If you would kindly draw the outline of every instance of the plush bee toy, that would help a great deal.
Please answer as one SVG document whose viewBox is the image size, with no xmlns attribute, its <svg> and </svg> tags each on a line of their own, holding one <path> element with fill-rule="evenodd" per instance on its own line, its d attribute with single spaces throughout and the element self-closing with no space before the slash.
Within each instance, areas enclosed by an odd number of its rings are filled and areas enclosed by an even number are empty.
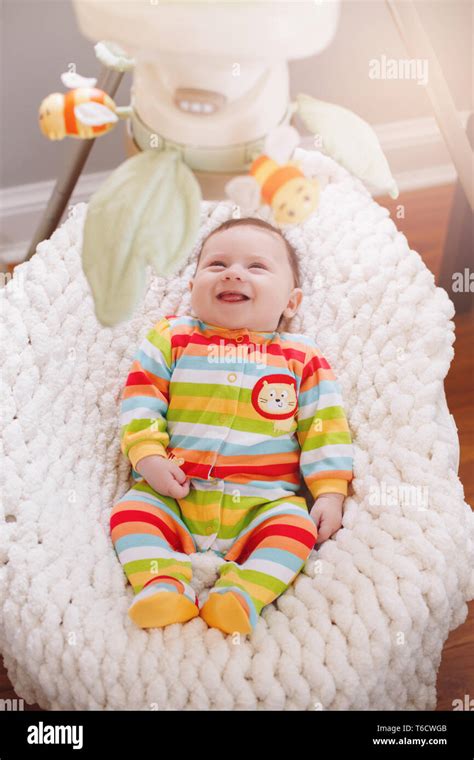
<svg viewBox="0 0 474 760">
<path fill-rule="evenodd" d="M 254 213 L 263 202 L 272 208 L 275 223 L 280 224 L 296 224 L 304 221 L 318 206 L 321 187 L 321 182 L 315 177 L 310 178 L 305 176 L 297 161 L 286 161 L 293 153 L 300 140 L 297 130 L 288 125 L 277 127 L 268 134 L 264 147 L 265 153 L 256 157 L 253 161 L 248 176 L 235 177 L 226 184 L 226 194 L 246 213 Z"/>
<path fill-rule="evenodd" d="M 61 82 L 71 90 L 65 94 L 57 92 L 51 94 L 42 101 L 39 111 L 39 122 L 41 130 L 45 136 L 51 140 L 60 140 L 67 136 L 83 139 L 93 139 L 111 130 L 121 118 L 128 118 L 131 114 L 131 107 L 117 107 L 112 98 L 103 91 L 94 87 L 97 81 L 93 78 L 85 78 L 74 72 L 66 72 L 61 75 Z"/>
</svg>

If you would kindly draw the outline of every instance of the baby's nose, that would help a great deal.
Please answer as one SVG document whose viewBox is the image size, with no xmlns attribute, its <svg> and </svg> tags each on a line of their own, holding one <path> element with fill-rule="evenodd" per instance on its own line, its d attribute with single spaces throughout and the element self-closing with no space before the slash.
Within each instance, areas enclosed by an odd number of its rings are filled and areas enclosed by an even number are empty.
<svg viewBox="0 0 474 760">
<path fill-rule="evenodd" d="M 226 279 L 233 277 L 240 279 L 241 279 L 242 275 L 242 268 L 239 266 L 232 266 L 226 271 L 225 276 Z"/>
</svg>

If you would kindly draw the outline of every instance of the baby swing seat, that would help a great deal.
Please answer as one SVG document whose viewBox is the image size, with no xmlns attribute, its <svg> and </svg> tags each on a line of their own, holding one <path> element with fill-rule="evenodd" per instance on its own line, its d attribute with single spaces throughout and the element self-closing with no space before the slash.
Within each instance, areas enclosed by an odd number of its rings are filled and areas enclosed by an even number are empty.
<svg viewBox="0 0 474 760">
<path fill-rule="evenodd" d="M 304 305 L 286 329 L 314 337 L 339 379 L 355 449 L 354 478 L 344 505 L 343 527 L 311 555 L 290 589 L 263 610 L 253 634 L 239 639 L 207 625 L 200 617 L 161 628 L 139 629 L 126 614 L 134 594 L 115 553 L 108 530 L 112 506 L 130 486 L 130 466 L 120 452 L 118 412 L 120 394 L 138 343 L 161 315 L 190 313 L 188 282 L 193 273 L 195 255 L 204 236 L 232 214 L 230 202 L 203 202 L 199 235 L 193 255 L 174 278 L 162 279 L 151 272 L 146 296 L 129 321 L 104 329 L 95 317 L 93 303 L 81 265 L 81 244 L 86 205 L 79 203 L 51 239 L 41 243 L 32 259 L 16 267 L 12 278 L 1 291 L 5 326 L 2 342 L 4 437 L 0 460 L 3 499 L 0 508 L 0 649 L 17 695 L 48 710 L 232 710 L 433 710 L 436 705 L 436 677 L 445 638 L 467 618 L 467 602 L 474 597 L 474 519 L 458 479 L 458 435 L 442 387 L 454 352 L 453 304 L 405 238 L 361 183 L 330 158 L 298 148 L 296 155 L 306 169 L 328 177 L 317 214 L 285 233 L 298 252 L 303 277 Z M 191 555 L 194 588 L 201 599 L 214 584 L 222 558 L 208 552 Z"/>
</svg>

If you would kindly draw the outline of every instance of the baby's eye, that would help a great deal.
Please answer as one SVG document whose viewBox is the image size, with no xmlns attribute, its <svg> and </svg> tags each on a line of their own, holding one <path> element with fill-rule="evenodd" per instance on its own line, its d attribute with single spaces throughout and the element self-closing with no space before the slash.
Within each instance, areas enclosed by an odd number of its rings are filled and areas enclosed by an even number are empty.
<svg viewBox="0 0 474 760">
<path fill-rule="evenodd" d="M 206 266 L 225 266 L 225 263 L 221 261 L 216 260 L 211 262 Z"/>
<path fill-rule="evenodd" d="M 266 267 L 262 264 L 258 262 L 255 262 L 250 265 L 250 268 L 256 267 L 266 269 Z"/>
</svg>

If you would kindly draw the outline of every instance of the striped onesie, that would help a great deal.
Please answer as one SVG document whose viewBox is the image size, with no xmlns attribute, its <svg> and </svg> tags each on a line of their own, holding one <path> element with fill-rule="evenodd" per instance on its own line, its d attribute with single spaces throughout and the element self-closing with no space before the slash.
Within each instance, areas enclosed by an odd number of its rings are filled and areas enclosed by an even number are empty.
<svg viewBox="0 0 474 760">
<path fill-rule="evenodd" d="M 303 334 L 254 331 L 246 328 L 232 329 L 206 323 L 193 316 L 165 316 L 150 329 L 136 353 L 122 393 L 120 428 L 121 450 L 132 466 L 133 486 L 112 508 L 110 523 L 112 542 L 135 593 L 129 615 L 138 602 L 165 590 L 174 602 L 179 594 L 187 598 L 188 609 L 181 621 L 200 614 L 199 602 L 190 583 L 193 574 L 188 554 L 211 550 L 226 560 L 219 568 L 219 579 L 210 591 L 207 606 L 215 594 L 233 595 L 245 617 L 247 633 L 253 631 L 262 608 L 283 593 L 301 571 L 319 535 L 303 496 L 297 494 L 304 480 L 314 499 L 324 493 L 347 494 L 352 475 L 353 454 L 351 436 L 334 372 L 313 341 Z M 153 454 L 174 459 L 189 478 L 189 495 L 178 500 L 157 493 L 134 469 L 140 459 Z"/>
</svg>

